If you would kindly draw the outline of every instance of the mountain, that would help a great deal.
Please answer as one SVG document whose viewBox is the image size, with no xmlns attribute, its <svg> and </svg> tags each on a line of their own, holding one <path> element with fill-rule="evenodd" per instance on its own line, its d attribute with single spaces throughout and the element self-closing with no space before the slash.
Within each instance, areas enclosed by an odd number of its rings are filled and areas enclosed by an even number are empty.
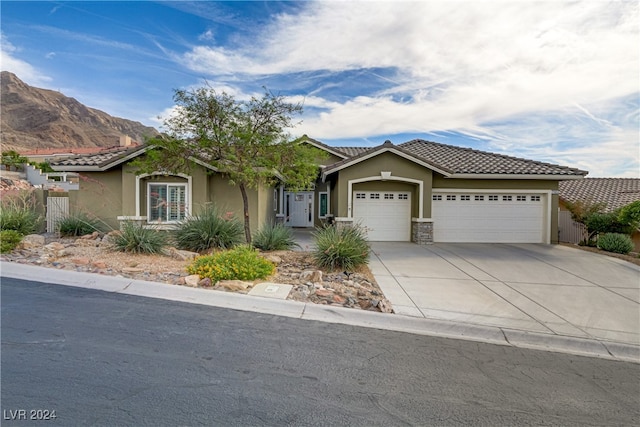
<svg viewBox="0 0 640 427">
<path fill-rule="evenodd" d="M 158 130 L 134 121 L 113 117 L 102 111 L 87 107 L 76 100 L 55 91 L 32 87 L 23 82 L 15 75 L 3 70 L 0 74 L 0 141 L 2 145 L 2 151 L 13 149 L 17 151 L 52 148 L 109 147 L 118 145 L 120 136 L 126 135 L 139 142 L 144 142 L 146 137 L 158 135 Z"/>
</svg>

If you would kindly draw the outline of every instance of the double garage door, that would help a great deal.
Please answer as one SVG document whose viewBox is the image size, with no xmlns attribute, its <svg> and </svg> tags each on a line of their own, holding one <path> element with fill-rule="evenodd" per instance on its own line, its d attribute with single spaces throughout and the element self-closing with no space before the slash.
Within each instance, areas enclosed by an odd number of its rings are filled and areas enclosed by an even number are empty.
<svg viewBox="0 0 640 427">
<path fill-rule="evenodd" d="M 495 243 L 545 243 L 545 216 L 546 196 L 539 194 L 474 193 L 443 193 L 433 193 L 432 202 L 432 215 L 434 226 L 434 242 L 472 242 Z"/>
<path fill-rule="evenodd" d="M 432 217 L 434 228 L 434 242 L 526 243 L 545 243 L 547 231 L 545 213 L 547 204 L 546 195 L 538 193 L 527 194 L 522 193 L 434 192 L 432 199 Z M 354 193 L 353 208 L 353 219 L 366 228 L 369 240 L 374 241 L 411 241 L 411 192 L 383 192 L 365 191 Z"/>
</svg>

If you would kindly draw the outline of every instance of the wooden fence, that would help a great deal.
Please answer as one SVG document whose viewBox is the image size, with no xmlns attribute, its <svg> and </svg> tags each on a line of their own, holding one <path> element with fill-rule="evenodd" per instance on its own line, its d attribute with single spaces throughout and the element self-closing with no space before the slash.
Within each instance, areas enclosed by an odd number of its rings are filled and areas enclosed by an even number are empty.
<svg viewBox="0 0 640 427">
<path fill-rule="evenodd" d="M 559 232 L 559 242 L 573 243 L 576 244 L 587 239 L 588 235 L 587 230 L 584 224 L 578 223 L 572 220 L 570 211 L 559 211 L 559 220 L 558 224 Z"/>
</svg>

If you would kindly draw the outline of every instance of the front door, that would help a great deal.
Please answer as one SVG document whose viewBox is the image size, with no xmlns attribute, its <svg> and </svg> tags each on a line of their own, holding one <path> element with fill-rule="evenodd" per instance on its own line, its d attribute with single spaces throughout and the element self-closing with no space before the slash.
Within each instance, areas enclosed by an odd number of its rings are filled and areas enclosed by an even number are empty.
<svg viewBox="0 0 640 427">
<path fill-rule="evenodd" d="M 313 227 L 314 197 L 314 192 L 288 192 L 286 195 L 288 207 L 288 218 L 287 225 L 294 227 Z"/>
</svg>

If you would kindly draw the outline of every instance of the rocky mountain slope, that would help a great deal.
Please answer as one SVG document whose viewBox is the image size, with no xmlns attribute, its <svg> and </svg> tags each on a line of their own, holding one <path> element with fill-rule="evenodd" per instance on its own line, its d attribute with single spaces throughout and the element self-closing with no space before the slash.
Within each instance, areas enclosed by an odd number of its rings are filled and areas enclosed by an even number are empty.
<svg viewBox="0 0 640 427">
<path fill-rule="evenodd" d="M 3 70 L 0 74 L 1 97 L 0 102 L 0 141 L 2 145 L 2 151 L 13 149 L 18 151 L 51 148 L 108 147 L 118 145 L 120 136 L 127 135 L 136 141 L 143 142 L 148 137 L 158 135 L 158 130 L 134 121 L 113 117 L 102 111 L 87 107 L 76 100 L 55 91 L 32 87 L 23 82 L 15 75 Z"/>
</svg>

